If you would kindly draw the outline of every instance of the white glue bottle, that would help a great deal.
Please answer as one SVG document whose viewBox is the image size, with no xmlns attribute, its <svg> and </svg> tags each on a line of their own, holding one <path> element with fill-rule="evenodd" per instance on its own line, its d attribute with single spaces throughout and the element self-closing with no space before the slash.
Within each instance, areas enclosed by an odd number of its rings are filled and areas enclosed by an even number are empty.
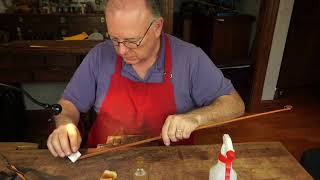
<svg viewBox="0 0 320 180">
<path fill-rule="evenodd" d="M 235 153 L 230 136 L 228 134 L 224 134 L 223 137 L 223 144 L 221 148 L 221 153 L 219 156 L 217 164 L 211 167 L 209 175 L 209 180 L 235 180 L 237 179 L 237 175 L 235 171 L 232 167 L 232 162 L 235 158 Z"/>
</svg>

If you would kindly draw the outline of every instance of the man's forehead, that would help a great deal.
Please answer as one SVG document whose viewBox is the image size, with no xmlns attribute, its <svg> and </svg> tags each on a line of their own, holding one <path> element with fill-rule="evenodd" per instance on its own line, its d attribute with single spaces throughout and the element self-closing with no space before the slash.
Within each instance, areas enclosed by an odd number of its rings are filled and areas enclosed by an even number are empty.
<svg viewBox="0 0 320 180">
<path fill-rule="evenodd" d="M 128 38 L 136 37 L 140 35 L 141 35 L 142 31 L 146 31 L 145 30 L 148 26 L 152 18 L 152 16 L 140 15 L 133 16 L 135 15 L 129 13 L 128 14 L 124 13 L 122 14 L 118 14 L 106 15 L 107 28 L 110 35 L 115 36 L 120 36 L 124 35 Z"/>
<path fill-rule="evenodd" d="M 149 21 L 138 22 L 136 23 L 128 21 L 119 21 L 120 22 L 107 21 L 107 27 L 109 35 L 114 38 L 123 39 L 134 39 L 139 38 L 146 29 Z"/>
</svg>

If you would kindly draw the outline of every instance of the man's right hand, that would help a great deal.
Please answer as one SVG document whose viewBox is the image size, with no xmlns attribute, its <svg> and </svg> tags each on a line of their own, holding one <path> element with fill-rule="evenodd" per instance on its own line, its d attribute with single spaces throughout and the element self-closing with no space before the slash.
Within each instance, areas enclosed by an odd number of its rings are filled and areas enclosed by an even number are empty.
<svg viewBox="0 0 320 180">
<path fill-rule="evenodd" d="M 48 148 L 53 155 L 53 156 L 58 157 L 56 156 L 64 157 L 69 155 L 72 153 L 77 151 L 80 147 L 81 141 L 82 141 L 80 133 L 77 127 L 73 123 L 69 123 L 65 125 L 61 125 L 54 130 L 50 135 L 48 138 L 47 144 Z"/>
</svg>

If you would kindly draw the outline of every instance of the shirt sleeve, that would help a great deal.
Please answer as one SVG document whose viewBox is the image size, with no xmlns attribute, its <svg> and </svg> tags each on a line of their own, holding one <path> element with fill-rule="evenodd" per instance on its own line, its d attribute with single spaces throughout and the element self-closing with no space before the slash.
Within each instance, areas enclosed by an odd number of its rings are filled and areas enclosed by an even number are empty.
<svg viewBox="0 0 320 180">
<path fill-rule="evenodd" d="M 235 90 L 230 80 L 224 77 L 224 76 L 220 69 L 218 69 L 206 54 L 199 48 L 194 48 L 193 58 L 191 66 L 191 83 L 192 81 L 191 94 L 193 99 L 196 105 L 199 107 L 205 106 L 210 104 L 216 99 L 220 96 L 229 94 Z"/>
<path fill-rule="evenodd" d="M 80 112 L 87 112 L 93 105 L 95 101 L 96 83 L 97 72 L 96 71 L 98 70 L 97 65 L 97 51 L 96 49 L 92 49 L 86 56 L 80 65 L 77 69 L 74 74 L 63 93 L 63 97 L 68 100 L 72 102 L 77 108 Z"/>
</svg>

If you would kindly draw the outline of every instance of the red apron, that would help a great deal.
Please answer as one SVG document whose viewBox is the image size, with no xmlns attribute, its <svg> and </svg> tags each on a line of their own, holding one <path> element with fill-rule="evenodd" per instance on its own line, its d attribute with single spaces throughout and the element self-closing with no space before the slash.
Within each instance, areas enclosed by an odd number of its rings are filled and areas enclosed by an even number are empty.
<svg viewBox="0 0 320 180">
<path fill-rule="evenodd" d="M 171 51 L 168 37 L 165 34 L 165 73 L 163 82 L 159 83 L 143 83 L 130 80 L 121 75 L 122 63 L 122 59 L 119 55 L 117 59 L 115 72 L 112 76 L 108 92 L 103 102 L 96 120 L 89 133 L 88 140 L 88 147 L 95 147 L 99 144 L 105 144 L 108 136 L 135 135 L 145 135 L 156 136 L 160 135 L 162 127 L 168 115 L 176 114 L 176 108 L 173 85 L 171 81 L 172 74 L 171 55 Z"/>
</svg>

